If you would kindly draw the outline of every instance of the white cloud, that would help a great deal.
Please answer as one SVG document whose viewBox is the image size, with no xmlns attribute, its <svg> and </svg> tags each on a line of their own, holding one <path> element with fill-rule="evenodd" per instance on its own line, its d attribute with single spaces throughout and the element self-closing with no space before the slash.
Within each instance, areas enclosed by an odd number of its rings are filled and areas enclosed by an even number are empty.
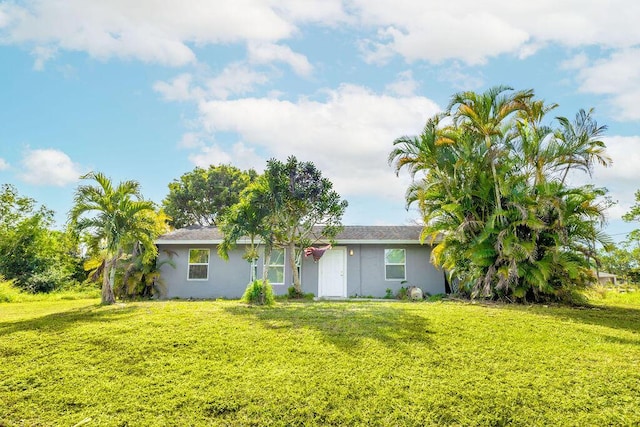
<svg viewBox="0 0 640 427">
<path fill-rule="evenodd" d="M 0 159 L 0 171 L 6 170 L 9 169 L 10 166 L 8 162 L 5 160 L 1 158 Z"/>
<path fill-rule="evenodd" d="M 640 27 L 636 22 L 640 12 L 640 3 L 621 0 L 586 2 L 580 0 L 520 2 L 461 0 L 454 2 L 428 2 L 417 0 L 244 0 L 212 3 L 208 0 L 186 0 L 179 2 L 156 0 L 33 0 L 24 3 L 0 2 L 0 37 L 4 43 L 23 44 L 36 47 L 36 67 L 41 67 L 55 50 L 83 51 L 96 58 L 129 58 L 175 66 L 196 62 L 194 47 L 213 44 L 247 43 L 256 60 L 282 61 L 289 64 L 302 76 L 311 73 L 311 66 L 303 54 L 294 52 L 282 42 L 300 34 L 306 25 L 367 31 L 374 36 L 361 40 L 364 57 L 370 62 L 385 62 L 398 54 L 408 61 L 424 60 L 436 63 L 451 59 L 470 64 L 483 64 L 488 58 L 509 53 L 523 58 L 552 43 L 575 48 L 590 46 L 618 49 L 630 48 L 640 43 Z"/>
<path fill-rule="evenodd" d="M 258 64 L 266 64 L 274 62 L 283 62 L 289 65 L 295 73 L 301 76 L 308 76 L 312 73 L 313 69 L 306 56 L 292 51 L 289 47 L 270 43 L 250 43 L 248 46 L 248 55 L 251 62 Z"/>
<path fill-rule="evenodd" d="M 199 99 L 204 95 L 201 89 L 192 87 L 193 76 L 188 73 L 184 73 L 177 76 L 168 82 L 160 81 L 156 81 L 153 85 L 153 89 L 161 94 L 166 101 L 186 101 Z"/>
<path fill-rule="evenodd" d="M 341 195 L 376 195 L 400 200 L 404 195 L 408 181 L 396 178 L 392 170 L 387 163 L 387 157 L 396 138 L 406 134 L 416 134 L 420 132 L 427 118 L 439 110 L 436 104 L 426 98 L 417 96 L 394 97 L 386 95 L 380 95 L 360 86 L 344 85 L 337 89 L 327 91 L 325 101 L 315 101 L 304 98 L 294 102 L 284 100 L 260 98 L 248 98 L 233 100 L 214 100 L 200 103 L 201 121 L 208 132 L 230 132 L 237 133 L 245 146 L 259 148 L 267 157 L 274 156 L 283 160 L 290 155 L 295 155 L 301 160 L 314 162 L 333 183 Z M 192 157 L 192 161 L 220 162 L 231 161 L 235 164 L 246 157 L 252 158 L 251 163 L 259 160 L 252 153 L 246 154 L 234 146 L 229 152 L 219 145 L 209 148 L 201 153 L 201 157 Z"/>
<path fill-rule="evenodd" d="M 612 199 L 617 201 L 618 205 L 614 206 L 609 212 L 611 219 L 619 219 L 621 215 L 628 211 L 633 204 L 635 199 L 634 194 L 640 187 L 640 168 L 637 167 L 640 163 L 640 136 L 610 136 L 603 139 L 607 147 L 607 152 L 612 159 L 612 166 L 607 168 L 601 167 L 597 167 L 595 171 L 593 181 L 599 186 L 603 186 L 609 189 Z"/>
<path fill-rule="evenodd" d="M 439 73 L 438 78 L 439 81 L 448 83 L 452 85 L 452 87 L 458 90 L 474 90 L 480 88 L 484 83 L 484 79 L 481 74 L 477 73 L 475 75 L 473 71 L 467 71 L 458 61 L 454 61 Z"/>
<path fill-rule="evenodd" d="M 567 70 L 579 70 L 585 68 L 588 64 L 589 60 L 587 55 L 583 52 L 578 54 L 577 54 L 572 57 L 565 60 L 560 63 L 560 68 Z"/>
<path fill-rule="evenodd" d="M 32 54 L 36 58 L 33 66 L 34 70 L 38 71 L 42 71 L 44 68 L 44 64 L 50 59 L 56 55 L 57 49 L 49 47 L 43 46 L 38 46 L 33 49 Z"/>
<path fill-rule="evenodd" d="M 170 101 L 196 101 L 203 100 L 209 97 L 217 99 L 226 99 L 230 96 L 247 94 L 253 91 L 257 85 L 266 84 L 269 80 L 265 74 L 253 70 L 241 63 L 231 63 L 220 72 L 217 76 L 209 78 L 202 78 L 196 79 L 191 73 L 185 73 L 177 76 L 168 82 L 162 81 L 156 81 L 153 86 L 154 90 L 162 95 L 165 100 Z"/>
<path fill-rule="evenodd" d="M 410 96 L 414 95 L 420 84 L 413 78 L 412 70 L 408 70 L 397 74 L 397 79 L 393 82 L 385 86 L 385 90 L 390 93 L 400 96 Z"/>
<path fill-rule="evenodd" d="M 204 147 L 205 145 L 201 134 L 194 132 L 186 132 L 182 137 L 178 145 L 180 148 L 184 148 L 188 149 Z"/>
<path fill-rule="evenodd" d="M 23 172 L 19 175 L 21 179 L 30 184 L 39 185 L 63 186 L 78 181 L 82 173 L 80 166 L 72 161 L 66 153 L 55 149 L 34 149 L 26 152 L 22 161 Z"/>
<path fill-rule="evenodd" d="M 242 141 L 232 145 L 231 150 L 226 151 L 216 144 L 209 146 L 202 147 L 199 152 L 189 156 L 189 160 L 195 165 L 206 169 L 210 165 L 231 164 L 242 169 L 248 169 L 252 168 L 256 170 L 262 170 L 266 162 L 265 159 L 256 154 L 255 149 L 246 145 Z"/>
<path fill-rule="evenodd" d="M 253 91 L 256 85 L 264 84 L 268 82 L 268 77 L 264 74 L 252 70 L 244 64 L 238 63 L 233 63 L 228 66 L 217 76 L 206 81 L 206 86 L 210 95 L 215 98 L 220 99 L 225 99 L 232 95 L 241 95 L 249 93 Z"/>
<path fill-rule="evenodd" d="M 610 57 L 598 61 L 579 72 L 578 78 L 581 92 L 599 94 L 608 96 L 615 109 L 619 119 L 626 120 L 640 120 L 640 105 L 637 101 L 640 97 L 640 48 L 634 48 L 612 53 Z"/>
<path fill-rule="evenodd" d="M 427 2 L 416 0 L 352 0 L 352 4 L 362 24 L 378 30 L 377 36 L 364 42 L 362 46 L 365 59 L 369 62 L 387 62 L 395 55 L 400 55 L 408 61 L 425 60 L 436 63 L 449 59 L 460 60 L 468 64 L 483 64 L 488 58 L 503 54 L 514 54 L 521 58 L 527 57 L 550 42 L 573 48 L 594 45 L 610 48 L 625 48 L 640 44 L 640 28 L 635 22 L 640 13 L 640 3 L 617 0 L 606 2 L 597 2 L 541 0 L 534 2 L 518 2 L 461 0 L 454 2 Z M 624 28 L 624 31 L 611 31 L 616 28 Z"/>
<path fill-rule="evenodd" d="M 203 45 L 220 43 L 241 42 L 246 40 L 275 41 L 289 37 L 296 29 L 295 24 L 282 17 L 277 7 L 261 0 L 239 0 L 232 2 L 218 2 L 214 4 L 207 0 L 186 0 L 179 2 L 169 2 L 158 0 L 137 0 L 133 2 L 126 0 L 34 0 L 22 5 L 11 3 L 0 4 L 0 15 L 4 24 L 0 35 L 6 43 L 32 44 L 74 51 L 83 51 L 96 58 L 106 59 L 114 57 L 131 58 L 174 66 L 180 66 L 195 61 L 195 55 L 189 44 Z"/>
</svg>

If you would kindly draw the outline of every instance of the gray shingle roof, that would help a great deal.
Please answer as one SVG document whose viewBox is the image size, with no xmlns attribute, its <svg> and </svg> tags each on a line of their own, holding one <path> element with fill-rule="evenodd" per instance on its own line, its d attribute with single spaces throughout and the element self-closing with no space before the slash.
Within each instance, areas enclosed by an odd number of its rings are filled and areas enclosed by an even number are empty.
<svg viewBox="0 0 640 427">
<path fill-rule="evenodd" d="M 418 244 L 422 226 L 344 226 L 343 231 L 334 239 L 339 243 L 373 243 L 382 241 L 387 242 L 402 242 L 407 243 L 414 242 Z M 178 229 L 159 237 L 157 243 L 167 243 L 182 244 L 199 242 L 204 243 L 218 243 L 224 238 L 222 233 L 217 227 L 190 226 L 186 228 Z"/>
</svg>

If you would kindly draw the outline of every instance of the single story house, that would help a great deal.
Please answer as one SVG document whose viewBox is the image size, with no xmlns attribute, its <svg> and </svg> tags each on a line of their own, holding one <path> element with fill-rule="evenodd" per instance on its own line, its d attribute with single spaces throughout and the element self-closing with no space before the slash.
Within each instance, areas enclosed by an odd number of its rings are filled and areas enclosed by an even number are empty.
<svg viewBox="0 0 640 427">
<path fill-rule="evenodd" d="M 611 273 L 605 272 L 597 272 L 596 275 L 597 275 L 597 279 L 600 285 L 605 286 L 616 286 L 618 285 L 617 280 L 617 275 Z"/>
<path fill-rule="evenodd" d="M 445 274 L 431 265 L 430 258 L 432 249 L 430 245 L 420 243 L 421 226 L 345 226 L 343 230 L 335 239 L 334 245 L 317 261 L 311 256 L 302 256 L 299 268 L 303 292 L 312 293 L 319 298 L 367 296 L 383 297 L 389 288 L 394 294 L 403 286 L 418 286 L 427 294 L 445 293 Z M 240 298 L 251 278 L 252 268 L 258 278 L 262 276 L 264 260 L 262 256 L 253 265 L 242 258 L 249 241 L 245 240 L 238 241 L 237 247 L 230 252 L 228 261 L 218 257 L 217 250 L 223 239 L 221 231 L 214 227 L 194 226 L 176 230 L 162 236 L 156 241 L 159 251 L 160 270 L 166 291 L 165 298 Z M 268 272 L 268 278 L 276 294 L 286 294 L 292 283 L 292 272 L 284 249 L 273 249 Z M 169 258 L 173 259 L 173 265 L 161 262 Z M 324 241 L 314 246 L 322 246 L 328 242 Z"/>
</svg>

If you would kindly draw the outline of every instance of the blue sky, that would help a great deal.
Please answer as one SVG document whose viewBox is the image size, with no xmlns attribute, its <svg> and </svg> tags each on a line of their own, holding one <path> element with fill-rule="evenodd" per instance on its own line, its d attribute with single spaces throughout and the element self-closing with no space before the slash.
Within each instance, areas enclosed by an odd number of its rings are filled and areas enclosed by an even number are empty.
<svg viewBox="0 0 640 427">
<path fill-rule="evenodd" d="M 533 88 L 539 98 L 560 104 L 555 114 L 571 117 L 581 108 L 595 107 L 597 121 L 608 126 L 606 141 L 614 166 L 596 171 L 592 181 L 608 188 L 617 205 L 609 211 L 608 231 L 618 239 L 638 225 L 621 222 L 620 217 L 634 202 L 634 192 L 640 188 L 640 37 L 640 3 L 618 0 L 584 2 L 575 0 L 524 2 L 458 0 L 452 3 L 411 0 L 246 0 L 222 3 L 203 0 L 164 1 L 156 0 L 56 0 L 0 1 L 0 94 L 0 183 L 12 183 L 24 194 L 56 211 L 59 224 L 64 223 L 80 175 L 94 169 L 117 180 L 139 180 L 146 198 L 159 202 L 166 196 L 168 184 L 196 166 L 225 163 L 262 170 L 268 157 L 284 159 L 290 154 L 315 163 L 350 204 L 343 222 L 350 224 L 405 224 L 417 218 L 415 212 L 406 212 L 403 198 L 409 177 L 396 177 L 385 161 L 395 137 L 420 133 L 426 119 L 444 107 L 452 93 L 462 90 L 483 90 L 499 83 L 519 89 Z M 586 176 L 573 178 L 580 182 L 590 180 Z"/>
</svg>

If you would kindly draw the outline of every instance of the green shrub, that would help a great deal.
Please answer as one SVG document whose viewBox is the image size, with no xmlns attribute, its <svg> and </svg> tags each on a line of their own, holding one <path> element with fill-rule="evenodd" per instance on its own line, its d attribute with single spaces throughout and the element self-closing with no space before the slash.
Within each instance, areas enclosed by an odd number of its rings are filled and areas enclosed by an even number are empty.
<svg viewBox="0 0 640 427">
<path fill-rule="evenodd" d="M 275 299 L 272 288 L 267 280 L 255 280 L 253 283 L 249 283 L 241 299 L 244 302 L 257 305 L 272 305 L 275 303 Z"/>
<path fill-rule="evenodd" d="M 20 300 L 22 296 L 19 288 L 15 287 L 11 281 L 5 281 L 0 275 L 0 303 L 5 302 L 16 302 Z"/>
<path fill-rule="evenodd" d="M 386 291 L 384 298 L 387 299 L 393 299 L 394 297 L 393 290 L 391 288 L 387 288 Z"/>
<path fill-rule="evenodd" d="M 398 291 L 396 295 L 396 298 L 402 300 L 407 300 L 409 297 L 408 292 L 408 288 L 403 286 Z"/>
<path fill-rule="evenodd" d="M 300 299 L 304 297 L 304 295 L 303 293 L 298 291 L 294 286 L 290 286 L 287 290 L 287 297 L 290 299 Z"/>
<path fill-rule="evenodd" d="M 443 300 L 446 296 L 445 294 L 439 293 L 440 294 L 430 295 L 424 294 L 427 295 L 427 301 L 431 302 L 435 302 Z"/>
</svg>

